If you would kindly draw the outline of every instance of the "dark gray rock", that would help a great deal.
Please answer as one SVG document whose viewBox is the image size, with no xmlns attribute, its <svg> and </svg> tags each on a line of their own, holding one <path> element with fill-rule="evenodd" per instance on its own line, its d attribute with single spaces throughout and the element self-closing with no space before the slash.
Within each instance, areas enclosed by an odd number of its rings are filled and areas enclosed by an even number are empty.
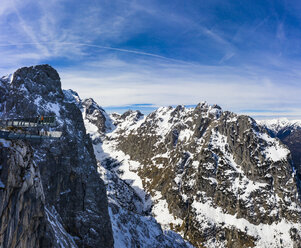
<svg viewBox="0 0 301 248">
<path fill-rule="evenodd" d="M 42 247 L 47 242 L 44 238 L 46 227 L 46 220 L 44 210 L 44 205 L 45 201 L 38 168 L 33 161 L 33 153 L 29 146 L 22 142 L 4 143 L 0 142 L 0 247 L 15 247 Z"/>
<path fill-rule="evenodd" d="M 55 115 L 58 123 L 57 129 L 63 132 L 61 139 L 53 141 L 46 140 L 39 144 L 32 144 L 34 152 L 34 161 L 39 165 L 44 189 L 46 205 L 48 206 L 49 216 L 57 220 L 74 239 L 79 247 L 113 247 L 113 238 L 108 209 L 105 187 L 97 171 L 97 165 L 91 141 L 85 130 L 81 112 L 75 99 L 71 97 L 72 91 L 62 91 L 59 75 L 53 68 L 48 65 L 20 68 L 13 76 L 12 81 L 2 80 L 2 87 L 5 91 L 5 98 L 1 98 L 0 106 L 5 110 L 1 118 L 14 117 L 31 117 L 39 115 Z"/>
<path fill-rule="evenodd" d="M 0 145 L 0 201 L 0 246 L 4 248 L 27 247 L 54 247 L 58 248 L 65 247 L 77 247 L 72 237 L 65 230 L 60 219 L 55 213 L 53 209 L 49 210 L 45 203 L 45 198 L 39 168 L 35 163 L 33 159 L 34 154 L 30 144 L 19 141 L 10 142 L 1 140 Z"/>
</svg>

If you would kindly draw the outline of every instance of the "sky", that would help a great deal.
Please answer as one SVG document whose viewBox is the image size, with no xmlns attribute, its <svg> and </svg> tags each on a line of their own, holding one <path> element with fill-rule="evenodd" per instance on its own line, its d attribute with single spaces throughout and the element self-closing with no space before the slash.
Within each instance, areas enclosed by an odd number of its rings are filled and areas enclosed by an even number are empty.
<svg viewBox="0 0 301 248">
<path fill-rule="evenodd" d="M 220 105 L 223 109 L 250 115 L 257 119 L 285 117 L 292 119 L 301 119 L 301 2 L 296 0 L 275 1 L 271 0 L 194 0 L 139 0 L 50 0 L 46 1 L 26 0 L 1 0 L 0 11 L 0 75 L 5 75 L 13 72 L 20 67 L 46 63 L 51 65 L 59 72 L 63 88 L 76 90 L 82 98 L 91 97 L 109 112 L 122 112 L 128 109 L 138 109 L 147 114 L 158 106 L 195 105 L 202 101 Z"/>
</svg>

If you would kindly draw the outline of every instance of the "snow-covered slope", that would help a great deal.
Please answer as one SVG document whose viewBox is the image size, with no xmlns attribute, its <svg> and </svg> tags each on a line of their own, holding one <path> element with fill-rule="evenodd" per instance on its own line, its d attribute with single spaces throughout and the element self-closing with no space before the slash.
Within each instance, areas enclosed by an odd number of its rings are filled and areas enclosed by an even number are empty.
<svg viewBox="0 0 301 248">
<path fill-rule="evenodd" d="M 288 147 L 291 152 L 293 162 L 293 166 L 296 171 L 298 180 L 298 184 L 300 195 L 301 193 L 301 120 L 290 120 L 284 118 L 280 119 L 274 119 L 272 120 L 256 121 L 261 125 L 274 137 L 278 138 Z"/>
<path fill-rule="evenodd" d="M 85 125 L 93 138 L 97 132 L 101 137 L 94 145 L 94 151 L 100 164 L 99 168 L 107 185 L 110 204 L 110 214 L 113 221 L 115 241 L 120 239 L 127 248 L 125 240 L 134 240 L 139 243 L 142 238 L 134 232 L 130 235 L 126 232 L 119 233 L 120 226 L 125 231 L 128 225 L 132 225 L 131 218 L 125 218 L 126 225 L 119 220 L 125 209 L 130 217 L 133 213 L 155 219 L 168 234 L 172 230 L 198 247 L 300 247 L 301 227 L 300 221 L 301 211 L 296 182 L 296 177 L 290 163 L 290 151 L 278 140 L 273 138 L 250 117 L 237 115 L 223 110 L 218 106 L 210 106 L 202 102 L 195 108 L 185 108 L 184 106 L 160 108 L 146 117 L 139 112 L 129 111 L 122 115 L 115 114 L 105 118 L 112 128 L 107 132 L 101 132 L 86 116 Z M 144 236 L 141 242 L 146 243 Z M 114 206 L 118 206 L 117 211 Z"/>
<path fill-rule="evenodd" d="M 178 234 L 169 229 L 163 229 L 155 218 L 151 214 L 152 201 L 150 195 L 143 189 L 143 182 L 137 173 L 140 163 L 131 159 L 121 151 L 115 149 L 116 143 L 113 139 L 121 129 L 123 130 L 128 127 L 124 125 L 128 121 L 135 123 L 140 122 L 143 118 L 142 113 L 129 111 L 123 115 L 114 114 L 112 118 L 106 114 L 104 110 L 100 107 L 91 99 L 87 99 L 82 102 L 82 111 L 87 131 L 90 135 L 93 141 L 94 150 L 96 157 L 99 162 L 99 172 L 106 185 L 109 202 L 109 212 L 111 219 L 113 230 L 115 248 L 124 247 L 173 247 L 177 248 L 193 247 Z M 132 124 L 131 128 L 135 127 Z"/>
</svg>

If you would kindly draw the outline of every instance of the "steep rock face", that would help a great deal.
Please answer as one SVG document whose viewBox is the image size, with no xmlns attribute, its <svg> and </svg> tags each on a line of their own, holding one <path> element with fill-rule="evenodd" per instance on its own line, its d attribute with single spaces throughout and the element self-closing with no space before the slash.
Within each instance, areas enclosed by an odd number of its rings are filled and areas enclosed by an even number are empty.
<svg viewBox="0 0 301 248">
<path fill-rule="evenodd" d="M 289 135 L 285 135 L 285 137 L 279 137 L 277 134 L 277 138 L 278 136 L 284 144 L 288 146 L 292 154 L 292 158 L 294 162 L 294 164 L 298 170 L 298 171 L 301 176 L 301 126 L 300 124 L 300 128 L 291 132 L 290 133 Z"/>
<path fill-rule="evenodd" d="M 38 168 L 33 162 L 33 153 L 31 149 L 22 142 L 7 142 L 2 140 L 0 143 L 0 225 L 0 247 L 42 247 L 48 242 L 44 239 L 46 227 L 46 220 L 44 210 L 44 196 Z"/>
<path fill-rule="evenodd" d="M 65 230 L 53 209 L 48 209 L 45 204 L 45 198 L 39 168 L 33 160 L 33 151 L 30 145 L 21 141 L 8 142 L 4 140 L 0 140 L 0 197 L 1 201 L 0 206 L 0 228 L 1 232 L 0 239 L 0 246 L 8 248 L 23 247 L 54 247 L 58 248 L 65 247 L 77 247 L 71 236 Z"/>
<path fill-rule="evenodd" d="M 120 153 L 120 157 L 123 161 L 111 157 L 109 153 L 104 152 L 107 140 L 106 134 L 114 132 L 116 127 L 113 123 L 112 118 L 106 114 L 104 110 L 98 106 L 92 99 L 82 101 L 82 112 L 87 130 L 93 140 L 95 155 L 99 162 L 99 171 L 106 185 L 109 202 L 109 212 L 113 228 L 115 248 L 126 247 L 135 247 L 146 248 L 150 247 L 165 248 L 192 248 L 191 244 L 183 239 L 180 235 L 170 230 L 162 230 L 160 225 L 150 213 L 151 203 L 150 196 L 143 191 L 142 182 L 137 175 L 129 170 L 123 175 L 130 173 L 133 178 L 129 180 L 124 180 L 120 173 L 124 173 L 118 168 L 135 166 L 135 162 L 129 160 Z M 143 115 L 138 111 L 128 111 L 122 115 L 114 114 L 114 122 L 123 125 L 125 120 L 134 120 L 138 121 Z M 94 105 L 91 109 L 91 104 L 87 105 L 88 102 Z"/>
<path fill-rule="evenodd" d="M 57 117 L 58 125 L 57 129 L 63 132 L 61 139 L 54 141 L 45 141 L 39 144 L 33 144 L 35 161 L 40 167 L 49 218 L 56 222 L 56 227 L 51 231 L 55 232 L 61 224 L 74 239 L 79 247 L 113 247 L 112 230 L 108 210 L 105 187 L 97 171 L 97 165 L 91 141 L 87 135 L 80 110 L 73 91 L 62 91 L 59 75 L 53 68 L 47 65 L 32 67 L 22 68 L 15 72 L 12 77 L 2 79 L 0 90 L 4 91 L 0 103 L 2 118 L 15 117 L 31 117 L 39 115 L 53 115 Z"/>
<path fill-rule="evenodd" d="M 271 137 L 265 129 L 257 125 L 252 118 L 221 110 L 220 106 L 210 106 L 202 102 L 194 109 L 188 109 L 183 106 L 161 108 L 145 117 L 136 112 L 129 112 L 122 120 L 121 115 L 112 115 L 112 122 L 116 126 L 113 131 L 106 134 L 99 145 L 94 145 L 95 154 L 103 166 L 131 186 L 140 197 L 145 213 L 149 212 L 161 225 L 164 230 L 172 229 L 197 247 L 279 247 L 283 246 L 300 247 L 300 225 L 301 211 L 296 176 L 292 169 L 290 152 L 280 141 Z M 94 136 L 95 129 L 89 132 Z"/>
</svg>

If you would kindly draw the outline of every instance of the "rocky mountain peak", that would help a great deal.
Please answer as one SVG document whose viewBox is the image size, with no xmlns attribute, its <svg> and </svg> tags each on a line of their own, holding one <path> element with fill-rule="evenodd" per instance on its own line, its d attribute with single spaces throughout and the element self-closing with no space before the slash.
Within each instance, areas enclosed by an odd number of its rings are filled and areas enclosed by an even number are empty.
<svg viewBox="0 0 301 248">
<path fill-rule="evenodd" d="M 89 120 L 89 122 L 96 126 L 97 130 L 96 131 L 95 129 L 96 133 L 102 134 L 114 128 L 113 122 L 111 119 L 104 110 L 104 109 L 99 106 L 92 98 L 87 98 L 89 99 L 85 99 L 79 104 L 81 104 L 80 109 L 81 107 L 82 114 L 84 119 Z"/>
<path fill-rule="evenodd" d="M 109 117 L 113 126 L 114 127 L 110 129 L 112 130 L 115 129 L 117 126 L 119 130 L 120 129 L 126 129 L 131 126 L 132 127 L 138 122 L 144 118 L 145 116 L 138 110 L 128 110 L 122 114 L 114 113 L 112 113 Z"/>
<path fill-rule="evenodd" d="M 11 83 L 7 80 L 2 81 L 0 89 L 4 91 L 0 98 L 0 109 L 2 118 L 23 118 L 34 117 L 38 115 L 54 115 L 58 124 L 57 129 L 63 133 L 59 140 L 50 140 L 44 141 L 39 144 L 30 144 L 33 148 L 33 161 L 39 167 L 45 196 L 45 205 L 49 223 L 52 229 L 56 234 L 56 240 L 61 241 L 59 230 L 65 229 L 68 237 L 80 247 L 113 247 L 113 239 L 107 204 L 107 198 L 104 185 L 97 171 L 97 162 L 94 154 L 91 140 L 87 134 L 82 116 L 81 107 L 78 103 L 80 99 L 74 91 L 62 91 L 60 79 L 56 71 L 48 65 L 25 67 L 14 73 Z M 45 247 L 75 247 L 77 246 L 59 245 L 43 246 Z M 40 247 L 38 246 L 24 246 L 28 247 Z"/>
<path fill-rule="evenodd" d="M 201 101 L 203 102 L 199 102 L 196 107 L 196 109 L 208 109 L 209 108 L 209 104 L 205 101 Z"/>
<path fill-rule="evenodd" d="M 138 119 L 142 117 L 143 115 L 139 110 L 133 111 L 134 110 L 129 110 L 125 112 L 121 115 L 121 119 L 126 120 L 128 118 L 134 119 Z"/>
<path fill-rule="evenodd" d="M 38 66 L 24 67 L 17 70 L 9 80 L 1 80 L 0 91 L 2 93 L 0 96 L 0 103 L 3 102 L 0 106 L 3 118 L 11 118 L 22 117 L 26 114 L 25 118 L 40 115 L 53 115 L 60 116 L 61 108 L 65 97 L 61 87 L 60 77 L 55 69 L 48 65 L 40 65 Z"/>
<path fill-rule="evenodd" d="M 294 130 L 297 129 L 301 129 L 301 120 L 290 120 L 286 118 L 280 118 L 278 119 L 262 120 L 258 121 L 259 124 L 263 126 L 276 133 L 277 133 L 283 129 L 290 129 Z"/>
<path fill-rule="evenodd" d="M 111 201 L 118 202 L 114 195 L 118 195 L 113 178 L 118 177 L 126 181 L 141 198 L 144 209 L 150 212 L 165 230 L 172 229 L 197 247 L 277 247 L 285 244 L 298 247 L 300 234 L 299 230 L 301 211 L 297 187 L 298 181 L 291 163 L 290 151 L 277 139 L 272 138 L 265 128 L 261 127 L 250 117 L 222 110 L 220 106 L 201 103 L 194 108 L 187 108 L 181 105 L 176 107 L 161 107 L 144 118 L 132 121 L 133 112 L 126 112 L 124 120 L 118 115 L 114 115 L 116 127 L 113 131 L 104 135 L 101 143 L 95 144 L 94 149 L 100 164 L 104 166 L 103 173 L 112 190 Z M 286 233 L 279 233 L 283 228 L 283 223 L 287 223 Z M 118 214 L 110 216 L 120 225 L 117 219 Z M 271 229 L 267 233 L 264 229 Z"/>
<path fill-rule="evenodd" d="M 222 110 L 222 109 L 219 105 L 215 104 L 211 107 L 214 108 L 218 109 Z"/>
<path fill-rule="evenodd" d="M 97 104 L 92 98 L 87 98 L 89 99 L 85 99 L 82 101 L 82 105 L 85 107 L 86 113 L 87 114 L 94 114 L 92 113 L 96 110 L 100 110 L 98 111 L 103 112 L 105 111 L 99 106 Z"/>
<path fill-rule="evenodd" d="M 53 94 L 61 96 L 63 95 L 61 87 L 61 83 L 60 78 L 58 72 L 54 68 L 49 65 L 45 64 L 46 65 L 40 65 L 28 67 L 24 67 L 17 70 L 14 74 L 10 85 L 14 88 L 21 88 L 23 87 L 29 91 L 29 93 L 38 93 L 42 95 L 46 95 Z"/>
</svg>

